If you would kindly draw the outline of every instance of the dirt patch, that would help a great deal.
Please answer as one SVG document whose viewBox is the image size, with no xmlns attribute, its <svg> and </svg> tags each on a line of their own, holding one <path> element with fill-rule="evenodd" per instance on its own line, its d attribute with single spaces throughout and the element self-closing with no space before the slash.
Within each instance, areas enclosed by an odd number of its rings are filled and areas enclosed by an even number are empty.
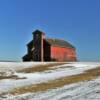
<svg viewBox="0 0 100 100">
<path fill-rule="evenodd" d="M 37 65 L 36 67 L 26 68 L 18 71 L 16 72 L 27 73 L 42 72 L 48 70 L 50 70 L 52 67 L 57 66 L 63 65 L 68 63 L 63 62 L 65 63 L 54 63 L 43 65 Z M 53 67 L 53 69 L 54 69 L 54 68 Z M 55 69 L 56 69 L 56 68 L 55 67 Z"/>
<path fill-rule="evenodd" d="M 10 92 L 10 93 L 14 95 L 17 94 L 21 94 L 29 92 L 34 92 L 45 91 L 49 89 L 53 89 L 64 86 L 65 85 L 66 85 L 79 82 L 93 79 L 99 76 L 100 76 L 100 67 L 99 67 L 92 69 L 88 70 L 83 73 L 76 75 L 69 76 L 61 78 L 51 81 L 50 81 L 46 83 L 42 83 L 34 85 L 26 86 L 18 88 L 16 88 Z"/>
<path fill-rule="evenodd" d="M 0 76 L 0 80 L 9 79 L 16 79 L 14 80 L 23 79 L 27 79 L 25 77 L 21 78 L 17 77 L 19 76 L 13 75 L 11 76 Z"/>
</svg>

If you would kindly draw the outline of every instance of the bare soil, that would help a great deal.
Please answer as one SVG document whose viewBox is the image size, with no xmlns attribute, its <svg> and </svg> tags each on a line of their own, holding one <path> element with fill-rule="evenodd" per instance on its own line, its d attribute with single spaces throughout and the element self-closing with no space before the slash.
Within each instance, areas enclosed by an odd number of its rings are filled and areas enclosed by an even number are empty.
<svg viewBox="0 0 100 100">
<path fill-rule="evenodd" d="M 16 79 L 14 80 L 23 79 L 27 79 L 25 77 L 21 78 L 17 77 L 19 76 L 13 75 L 11 76 L 0 76 L 0 80 L 9 79 Z"/>
</svg>

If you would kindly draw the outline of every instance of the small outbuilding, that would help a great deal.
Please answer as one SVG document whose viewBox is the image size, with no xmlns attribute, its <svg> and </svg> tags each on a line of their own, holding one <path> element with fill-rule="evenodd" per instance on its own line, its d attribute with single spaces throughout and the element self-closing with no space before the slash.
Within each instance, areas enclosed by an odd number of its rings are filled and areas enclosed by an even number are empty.
<svg viewBox="0 0 100 100">
<path fill-rule="evenodd" d="M 73 45 L 66 41 L 65 40 L 57 39 L 46 38 L 45 35 L 45 33 L 39 30 L 37 30 L 33 32 L 33 40 L 28 43 L 27 46 L 27 53 L 23 58 L 22 57 L 23 61 L 55 61 L 62 62 L 75 61 L 77 60 L 76 53 L 76 49 Z"/>
</svg>

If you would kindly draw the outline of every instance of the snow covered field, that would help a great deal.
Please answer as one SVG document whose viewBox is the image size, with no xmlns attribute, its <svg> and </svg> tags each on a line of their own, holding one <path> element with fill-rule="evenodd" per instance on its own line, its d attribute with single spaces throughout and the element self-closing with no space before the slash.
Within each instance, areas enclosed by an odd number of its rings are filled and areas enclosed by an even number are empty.
<svg viewBox="0 0 100 100">
<path fill-rule="evenodd" d="M 79 62 L 61 63 L 51 63 L 47 62 L 43 63 L 25 62 L 15 63 L 17 62 L 0 62 L 0 100 L 100 100 L 100 63 L 86 62 Z M 40 70 L 39 69 L 40 67 L 44 69 Z M 30 70 L 30 72 L 27 72 L 27 70 Z M 37 89 L 35 88 L 36 86 L 37 88 Z M 57 83 L 58 81 L 58 85 Z"/>
</svg>

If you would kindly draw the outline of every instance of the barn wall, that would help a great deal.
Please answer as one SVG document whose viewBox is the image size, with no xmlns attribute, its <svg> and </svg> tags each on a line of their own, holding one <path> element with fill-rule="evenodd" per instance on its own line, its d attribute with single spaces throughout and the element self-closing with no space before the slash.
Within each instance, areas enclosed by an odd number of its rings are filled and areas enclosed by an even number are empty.
<svg viewBox="0 0 100 100">
<path fill-rule="evenodd" d="M 49 43 L 44 39 L 43 45 L 43 49 L 44 53 L 43 52 L 44 56 L 44 61 L 50 61 L 51 59 L 50 60 L 51 51 L 50 47 L 51 47 Z"/>
<path fill-rule="evenodd" d="M 51 58 L 54 62 L 55 60 L 58 61 L 76 61 L 76 54 L 75 49 L 71 48 L 67 48 L 55 46 L 51 46 Z"/>
</svg>

